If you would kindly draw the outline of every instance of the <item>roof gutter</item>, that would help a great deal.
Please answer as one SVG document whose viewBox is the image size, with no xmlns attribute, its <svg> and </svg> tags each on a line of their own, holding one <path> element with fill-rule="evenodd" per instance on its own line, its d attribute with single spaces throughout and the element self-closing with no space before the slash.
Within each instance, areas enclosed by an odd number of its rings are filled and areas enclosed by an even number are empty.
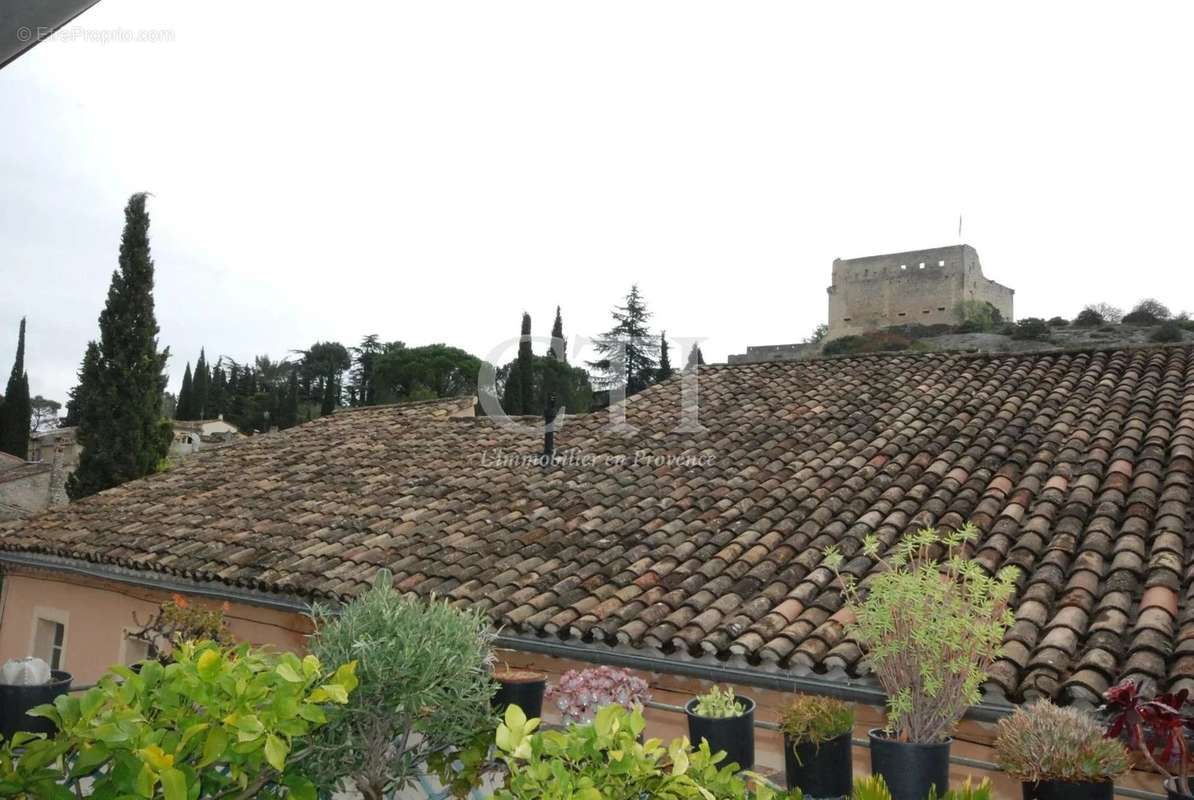
<svg viewBox="0 0 1194 800">
<path fill-rule="evenodd" d="M 834 697 L 846 701 L 882 707 L 887 698 L 881 687 L 844 676 L 839 680 L 812 675 L 801 676 L 779 671 L 772 672 L 699 660 L 656 655 L 631 649 L 588 646 L 551 638 L 499 632 L 495 640 L 496 647 L 560 658 L 785 692 L 800 692 Z M 104 580 L 111 580 L 147 588 L 240 602 L 255 606 L 307 614 L 312 604 L 293 596 L 232 586 L 214 581 L 203 581 L 57 556 L 0 550 L 0 562 L 43 569 L 51 569 Z M 1011 705 L 982 702 L 967 710 L 966 718 L 982 722 L 992 722 L 1010 714 L 1015 708 Z"/>
</svg>

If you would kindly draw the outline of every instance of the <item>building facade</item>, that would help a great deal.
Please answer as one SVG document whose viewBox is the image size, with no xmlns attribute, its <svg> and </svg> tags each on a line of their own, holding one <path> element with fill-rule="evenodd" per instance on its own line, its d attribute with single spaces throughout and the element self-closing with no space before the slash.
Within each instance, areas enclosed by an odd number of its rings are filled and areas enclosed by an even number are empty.
<svg viewBox="0 0 1194 800">
<path fill-rule="evenodd" d="M 977 251 L 969 245 L 960 245 L 848 259 L 834 259 L 832 271 L 832 284 L 828 289 L 828 340 L 849 335 L 856 335 L 890 326 L 912 324 L 955 324 L 959 322 L 958 309 L 964 301 L 990 302 L 1008 322 L 1013 319 L 1013 290 L 984 276 Z"/>
</svg>

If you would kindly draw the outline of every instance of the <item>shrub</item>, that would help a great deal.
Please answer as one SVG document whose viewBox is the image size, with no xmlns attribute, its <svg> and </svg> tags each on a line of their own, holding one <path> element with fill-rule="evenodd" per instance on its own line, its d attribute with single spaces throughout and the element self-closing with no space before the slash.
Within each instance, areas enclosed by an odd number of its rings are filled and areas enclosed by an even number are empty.
<svg viewBox="0 0 1194 800">
<path fill-rule="evenodd" d="M 999 721 L 995 746 L 997 761 L 1001 769 L 1020 781 L 1031 782 L 1050 780 L 1073 782 L 1095 782 L 1112 781 L 1127 771 L 1130 766 L 1129 753 L 1120 742 L 1106 738 L 1101 727 L 1093 718 L 1073 708 L 1060 708 L 1046 701 L 1017 708 L 1013 714 Z"/>
<path fill-rule="evenodd" d="M 828 332 L 828 325 L 824 323 L 819 323 L 813 330 L 811 334 L 804 339 L 802 343 L 809 344 L 817 344 L 822 342 L 825 338 Z"/>
<path fill-rule="evenodd" d="M 852 731 L 854 724 L 854 711 L 849 704 L 834 698 L 813 695 L 799 694 L 794 697 L 781 713 L 780 728 L 794 743 L 807 743 L 820 744 Z"/>
<path fill-rule="evenodd" d="M 1183 340 L 1184 336 L 1182 327 L 1177 323 L 1172 321 L 1168 321 L 1156 328 L 1149 336 L 1150 341 L 1160 343 L 1164 343 L 1179 342 Z"/>
<path fill-rule="evenodd" d="M 1061 328 L 1068 327 L 1070 323 L 1067 319 L 1059 316 L 1054 316 L 1047 321 L 1048 326 L 1052 328 Z"/>
<path fill-rule="evenodd" d="M 360 684 L 350 703 L 331 715 L 314 740 L 321 756 L 312 776 L 321 791 L 331 793 L 345 777 L 368 800 L 389 796 L 416 781 L 421 765 L 469 744 L 481 731 L 492 730 L 495 719 L 489 705 L 496 688 L 489 678 L 492 664 L 491 635 L 487 619 L 479 612 L 458 610 L 441 601 L 406 598 L 394 590 L 390 573 L 382 570 L 371 589 L 345 606 L 339 614 L 321 607 L 312 612 L 316 628 L 309 647 L 320 659 L 333 663 L 349 656 L 359 661 L 358 676 Z"/>
<path fill-rule="evenodd" d="M 1001 314 L 991 302 L 976 300 L 964 300 L 955 307 L 954 314 L 960 325 L 967 327 L 967 332 L 982 332 L 989 331 L 999 326 L 1004 321 Z"/>
<path fill-rule="evenodd" d="M 913 343 L 911 339 L 901 334 L 888 331 L 875 331 L 856 336 L 852 335 L 837 338 L 825 344 L 822 351 L 823 355 L 843 355 L 878 352 L 890 352 L 907 350 Z"/>
<path fill-rule="evenodd" d="M 700 716 L 714 718 L 731 718 L 741 716 L 744 712 L 744 706 L 738 700 L 732 688 L 727 685 L 723 690 L 714 684 L 709 691 L 697 697 L 697 702 L 693 709 L 693 713 Z"/>
<path fill-rule="evenodd" d="M 554 702 L 559 710 L 565 723 L 579 723 L 591 721 L 597 710 L 606 705 L 617 704 L 628 710 L 639 707 L 650 698 L 647 682 L 624 669 L 603 666 L 579 671 L 570 670 L 562 675 L 557 685 L 548 688 L 546 695 L 548 700 Z"/>
<path fill-rule="evenodd" d="M 1140 301 L 1122 321 L 1127 322 L 1133 322 L 1139 320 L 1149 323 L 1170 319 L 1172 315 L 1169 308 L 1155 299 L 1147 298 Z M 1129 317 L 1135 317 L 1135 320 L 1129 320 Z"/>
<path fill-rule="evenodd" d="M 1120 323 L 1123 318 L 1123 311 L 1119 308 L 1106 303 L 1098 303 L 1086 306 L 1084 311 L 1092 311 L 1097 314 L 1101 322 L 1116 324 Z"/>
<path fill-rule="evenodd" d="M 979 688 L 991 663 L 1000 654 L 1002 635 L 1013 619 L 1008 604 L 1015 587 L 1014 568 L 1007 568 L 993 578 L 962 554 L 963 544 L 978 534 L 973 525 L 943 535 L 928 527 L 905 537 L 883 558 L 878 538 L 869 535 L 861 546 L 864 555 L 877 561 L 882 569 L 871 578 L 865 599 L 851 576 L 838 573 L 846 600 L 856 615 L 847 630 L 866 651 L 866 659 L 887 694 L 888 733 L 903 742 L 930 743 L 943 740 L 969 706 L 979 701 Z M 826 550 L 827 564 L 836 571 L 844 560 L 835 547 Z M 945 559 L 939 562 L 931 556 L 935 549 L 945 548 Z"/>
<path fill-rule="evenodd" d="M 1096 327 L 1104 325 L 1105 321 L 1104 317 L 1096 310 L 1092 307 L 1088 306 L 1081 311 L 1074 320 L 1074 325 L 1078 327 Z"/>
<path fill-rule="evenodd" d="M 1049 326 L 1043 319 L 1030 317 L 1021 320 L 1016 324 L 1011 335 L 1013 339 L 1020 340 L 1039 340 L 1047 338 L 1050 331 Z"/>
<path fill-rule="evenodd" d="M 324 722 L 327 704 L 345 704 L 355 687 L 355 662 L 346 663 L 329 676 L 315 656 L 271 655 L 242 645 L 231 650 L 211 642 L 179 642 L 167 667 L 155 661 L 144 661 L 139 674 L 123 666 L 115 667 L 86 693 L 59 696 L 52 705 L 38 707 L 31 714 L 51 719 L 60 730 L 52 739 L 42 739 L 19 733 L 0 756 L 0 784 L 3 795 L 70 799 L 84 778 L 89 782 L 88 795 L 97 798 L 138 797 L 153 800 L 187 800 L 191 798 L 292 798 L 296 800 L 315 800 L 316 789 L 304 772 L 313 762 L 313 751 L 306 736 Z"/>
<path fill-rule="evenodd" d="M 581 800 L 585 798 L 671 798 L 675 800 L 700 800 L 714 797 L 729 800 L 796 800 L 801 794 L 781 792 L 753 773 L 736 774 L 731 766 L 718 767 L 725 753 L 712 754 L 704 740 L 694 752 L 686 736 L 672 740 L 666 748 L 659 739 L 637 740 L 646 726 L 640 710 L 628 711 L 617 704 L 600 708 L 591 724 L 569 726 L 565 731 L 538 732 L 538 720 L 527 720 L 519 707 L 509 706 L 496 734 L 497 752 L 509 771 L 505 786 L 494 793 L 494 800 Z"/>
</svg>

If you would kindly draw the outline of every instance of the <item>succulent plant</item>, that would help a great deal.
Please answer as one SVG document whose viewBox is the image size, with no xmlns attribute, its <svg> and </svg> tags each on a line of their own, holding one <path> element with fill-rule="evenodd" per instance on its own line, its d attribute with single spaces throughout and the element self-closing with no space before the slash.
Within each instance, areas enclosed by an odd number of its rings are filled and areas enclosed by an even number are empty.
<svg viewBox="0 0 1194 800">
<path fill-rule="evenodd" d="M 598 709 L 611 704 L 617 704 L 628 710 L 640 706 L 650 698 L 647 682 L 624 669 L 603 666 L 579 671 L 570 670 L 562 675 L 557 685 L 547 688 L 546 695 L 548 701 L 554 702 L 566 724 L 591 722 Z"/>
<path fill-rule="evenodd" d="M 780 729 L 795 743 L 809 743 L 820 744 L 852 731 L 854 723 L 854 713 L 851 705 L 835 698 L 803 694 L 797 694 L 781 712 Z"/>
<path fill-rule="evenodd" d="M 712 718 L 729 718 L 741 716 L 745 710 L 743 704 L 739 702 L 732 688 L 727 686 L 723 689 L 715 685 L 707 692 L 698 696 L 693 712 L 700 716 Z"/>
<path fill-rule="evenodd" d="M 1050 780 L 1073 782 L 1098 782 L 1113 780 L 1130 768 L 1130 756 L 1123 744 L 1113 739 L 1106 738 L 1100 725 L 1094 718 L 1076 709 L 1064 708 L 1043 701 L 1018 708 L 1011 716 L 1000 720 L 995 745 L 997 761 L 1001 769 L 1020 781 L 1031 782 Z"/>
</svg>

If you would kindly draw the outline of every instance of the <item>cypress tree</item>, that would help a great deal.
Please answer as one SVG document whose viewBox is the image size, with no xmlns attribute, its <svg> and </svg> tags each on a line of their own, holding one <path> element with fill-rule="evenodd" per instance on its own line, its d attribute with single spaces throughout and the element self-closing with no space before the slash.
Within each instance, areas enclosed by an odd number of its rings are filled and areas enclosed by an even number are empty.
<svg viewBox="0 0 1194 800">
<path fill-rule="evenodd" d="M 326 377 L 324 383 L 324 390 L 321 402 L 321 416 L 329 415 L 333 413 L 338 404 L 339 387 L 337 381 L 337 376 L 333 373 L 329 373 Z"/>
<path fill-rule="evenodd" d="M 657 372 L 657 381 L 661 382 L 669 378 L 674 373 L 670 363 L 668 343 L 666 337 L 666 331 L 662 331 L 660 338 L 660 349 L 659 366 Z"/>
<path fill-rule="evenodd" d="M 210 375 L 206 361 L 204 349 L 202 349 L 193 374 L 192 395 L 192 404 L 193 418 L 197 420 L 209 419 L 213 417 L 208 406 L 209 401 Z"/>
<path fill-rule="evenodd" d="M 181 421 L 194 420 L 194 385 L 190 363 L 187 362 L 178 397 L 176 407 L 175 418 Z"/>
<path fill-rule="evenodd" d="M 564 337 L 562 323 L 561 310 L 558 305 L 551 332 L 551 343 L 547 355 L 548 357 L 567 362 L 566 349 L 566 343 Z"/>
<path fill-rule="evenodd" d="M 705 362 L 699 346 L 694 344 L 689 353 L 685 369 L 689 371 L 695 370 L 699 366 L 704 366 Z"/>
<path fill-rule="evenodd" d="M 29 433 L 32 410 L 27 376 L 24 361 L 26 321 L 23 317 L 20 323 L 16 354 L 4 395 L 4 402 L 0 410 L 0 450 L 27 461 L 28 455 Z"/>
<path fill-rule="evenodd" d="M 145 193 L 133 194 L 126 205 L 118 268 L 113 274 L 105 307 L 99 317 L 100 337 L 94 372 L 87 380 L 95 384 L 94 391 L 81 392 L 79 441 L 82 446 L 79 464 L 66 487 L 73 500 L 155 472 L 169 448 L 169 428 L 161 423 L 160 412 L 166 381 L 164 371 L 169 352 L 158 350 L 158 327 L 154 312 L 154 269 L 149 240 L 149 217 L 145 207 Z"/>
<path fill-rule="evenodd" d="M 505 385 L 502 403 L 503 410 L 509 415 L 536 414 L 534 406 L 534 358 L 531 341 L 531 318 L 529 313 L 524 312 L 522 320 L 520 340 L 517 357 L 511 366 Z"/>
</svg>

